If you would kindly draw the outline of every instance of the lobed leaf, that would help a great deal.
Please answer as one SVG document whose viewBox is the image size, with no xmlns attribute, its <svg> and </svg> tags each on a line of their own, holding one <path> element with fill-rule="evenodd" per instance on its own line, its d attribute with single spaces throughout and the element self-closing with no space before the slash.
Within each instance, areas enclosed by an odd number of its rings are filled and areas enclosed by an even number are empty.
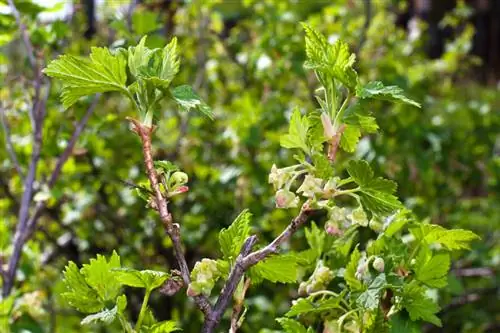
<svg viewBox="0 0 500 333">
<path fill-rule="evenodd" d="M 309 127 L 309 121 L 306 115 L 302 117 L 298 108 L 295 108 L 293 112 L 290 120 L 289 129 L 289 133 L 281 137 L 280 143 L 282 147 L 290 149 L 293 148 L 299 148 L 303 150 L 307 155 L 310 150 L 308 144 L 308 139 L 307 134 Z"/>
<path fill-rule="evenodd" d="M 356 90 L 356 96 L 362 99 L 368 99 L 370 98 L 375 99 L 395 102 L 408 104 L 416 107 L 421 108 L 421 105 L 415 101 L 410 99 L 403 94 L 404 92 L 402 89 L 396 86 L 384 86 L 382 82 L 378 81 L 374 81 L 362 86 L 357 85 Z"/>
<path fill-rule="evenodd" d="M 275 283 L 277 282 L 284 283 L 293 283 L 297 281 L 297 258 L 293 255 L 288 254 L 286 255 L 278 255 L 270 257 L 258 263 L 250 269 L 251 278 L 253 282 L 258 283 L 264 279 L 268 280 Z"/>
<path fill-rule="evenodd" d="M 67 108 L 71 106 L 81 97 L 98 93 L 116 91 L 127 92 L 126 83 L 127 78 L 126 69 L 126 59 L 120 54 L 114 55 L 106 48 L 93 47 L 91 50 L 90 59 L 84 59 L 69 55 L 63 55 L 49 63 L 49 64 L 43 71 L 46 75 L 63 80 L 64 84 L 61 96 L 63 106 Z"/>
<path fill-rule="evenodd" d="M 229 227 L 221 230 L 219 233 L 219 242 L 223 253 L 224 259 L 229 260 L 235 259 L 238 255 L 247 237 L 249 236 L 251 228 L 250 225 L 250 221 L 252 214 L 246 209 L 240 213 Z"/>
</svg>

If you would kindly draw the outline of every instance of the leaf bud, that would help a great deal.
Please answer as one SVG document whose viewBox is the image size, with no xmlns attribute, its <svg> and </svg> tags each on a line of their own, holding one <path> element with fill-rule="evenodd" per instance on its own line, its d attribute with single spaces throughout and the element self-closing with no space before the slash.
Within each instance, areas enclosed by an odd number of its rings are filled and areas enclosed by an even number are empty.
<svg viewBox="0 0 500 333">
<path fill-rule="evenodd" d="M 181 171 L 177 171 L 173 173 L 170 178 L 171 182 L 174 186 L 179 185 L 183 185 L 187 183 L 188 181 L 188 175 L 185 173 Z"/>
</svg>

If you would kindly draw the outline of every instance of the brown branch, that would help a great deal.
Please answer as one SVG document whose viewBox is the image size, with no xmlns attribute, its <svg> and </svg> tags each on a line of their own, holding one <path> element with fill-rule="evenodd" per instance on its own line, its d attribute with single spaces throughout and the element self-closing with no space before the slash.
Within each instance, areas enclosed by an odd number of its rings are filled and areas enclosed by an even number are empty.
<svg viewBox="0 0 500 333">
<path fill-rule="evenodd" d="M 5 109 L 0 105 L 0 122 L 2 126 L 4 133 L 5 142 L 7 151 L 14 166 L 22 182 L 24 182 L 24 174 L 19 162 L 18 158 L 11 140 L 11 136 L 10 127 L 5 116 Z"/>
<path fill-rule="evenodd" d="M 243 246 L 226 282 L 221 293 L 218 298 L 211 314 L 205 317 L 205 321 L 202 331 L 204 333 L 212 333 L 218 325 L 239 282 L 246 271 L 251 267 L 266 258 L 270 255 L 276 253 L 281 245 L 286 241 L 307 221 L 309 216 L 316 211 L 311 209 L 307 201 L 303 206 L 300 212 L 290 223 L 281 234 L 265 247 L 259 250 L 250 253 L 252 247 L 256 241 L 256 236 L 252 236 L 248 238 Z"/>
<path fill-rule="evenodd" d="M 36 228 L 36 225 L 46 205 L 45 201 L 41 201 L 37 203 L 30 217 L 28 216 L 33 190 L 33 184 L 36 172 L 36 168 L 39 159 L 42 142 L 42 129 L 46 111 L 45 104 L 50 88 L 49 86 L 46 97 L 42 103 L 36 103 L 42 110 L 34 112 L 35 125 L 34 146 L 32 154 L 32 160 L 30 164 L 28 175 L 25 182 L 25 189 L 21 203 L 19 217 L 15 235 L 13 241 L 13 251 L 9 261 L 7 272 L 4 275 L 4 281 L 2 293 L 4 297 L 9 295 L 13 287 L 15 275 L 21 256 L 23 247 Z M 95 109 L 100 95 L 97 95 L 83 117 L 77 124 L 70 140 L 68 144 L 56 163 L 56 165 L 49 179 L 48 185 L 49 189 L 53 187 L 60 175 L 62 168 L 70 156 L 75 144 L 77 140 Z"/>
<path fill-rule="evenodd" d="M 173 243 L 174 253 L 181 272 L 181 275 L 185 285 L 189 285 L 190 281 L 190 272 L 184 255 L 180 233 L 180 226 L 173 222 L 172 217 L 167 208 L 168 199 L 164 197 L 160 189 L 158 178 L 154 165 L 152 150 L 151 137 L 156 127 L 149 127 L 132 118 L 128 118 L 132 125 L 133 131 L 140 137 L 142 144 L 146 172 L 152 189 L 154 193 L 154 208 L 159 212 L 160 218 L 168 235 Z M 210 316 L 211 308 L 209 301 L 205 296 L 199 295 L 194 298 L 197 305 L 206 316 Z"/>
</svg>

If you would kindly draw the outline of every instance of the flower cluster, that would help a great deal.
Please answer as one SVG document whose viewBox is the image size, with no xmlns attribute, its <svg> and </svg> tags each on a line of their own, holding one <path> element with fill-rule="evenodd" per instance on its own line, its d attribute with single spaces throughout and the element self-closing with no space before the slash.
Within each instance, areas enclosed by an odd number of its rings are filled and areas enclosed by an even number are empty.
<svg viewBox="0 0 500 333">
<path fill-rule="evenodd" d="M 217 266 L 217 262 L 214 260 L 205 258 L 200 261 L 196 263 L 191 273 L 191 279 L 192 281 L 189 285 L 187 292 L 187 296 L 196 296 L 202 294 L 206 296 L 209 296 L 217 280 L 221 276 Z"/>
<path fill-rule="evenodd" d="M 308 280 L 300 283 L 298 291 L 299 294 L 305 296 L 317 291 L 324 290 L 326 289 L 328 285 L 334 277 L 334 273 L 330 269 L 324 265 L 322 260 L 319 260 L 315 269 L 313 273 Z"/>
</svg>

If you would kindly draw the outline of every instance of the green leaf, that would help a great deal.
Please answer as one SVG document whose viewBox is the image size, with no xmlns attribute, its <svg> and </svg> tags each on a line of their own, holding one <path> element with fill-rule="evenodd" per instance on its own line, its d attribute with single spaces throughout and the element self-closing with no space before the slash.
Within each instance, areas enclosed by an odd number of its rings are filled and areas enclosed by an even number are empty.
<svg viewBox="0 0 500 333">
<path fill-rule="evenodd" d="M 250 234 L 251 227 L 250 226 L 250 222 L 252 215 L 246 208 L 240 213 L 229 227 L 221 230 L 219 234 L 219 242 L 223 253 L 224 259 L 228 260 L 235 259 L 238 255 L 246 239 Z"/>
<path fill-rule="evenodd" d="M 440 244 L 446 248 L 451 251 L 456 250 L 470 249 L 470 243 L 481 238 L 471 231 L 467 230 L 459 229 L 455 229 L 449 230 L 437 225 L 421 225 L 425 236 L 424 240 L 429 244 L 437 243 Z"/>
<path fill-rule="evenodd" d="M 306 115 L 302 117 L 298 108 L 295 108 L 293 112 L 290 120 L 289 129 L 289 133 L 281 137 L 280 143 L 282 147 L 290 149 L 293 148 L 301 148 L 307 155 L 309 152 L 309 147 L 307 143 L 307 134 L 309 127 L 309 121 Z"/>
<path fill-rule="evenodd" d="M 162 285 L 170 276 L 170 274 L 164 272 L 149 270 L 144 270 L 140 271 L 128 268 L 120 268 L 113 270 L 117 272 L 116 278 L 121 284 L 126 285 L 132 287 L 144 288 L 150 290 L 156 289 Z"/>
<path fill-rule="evenodd" d="M 114 250 L 111 257 L 108 262 L 105 257 L 98 254 L 96 259 L 90 259 L 90 264 L 84 264 L 80 271 L 85 277 L 86 282 L 95 290 L 96 290 L 100 298 L 106 301 L 110 300 L 114 301 L 120 290 L 121 285 L 116 278 L 116 273 L 112 270 L 116 268 L 120 268 L 120 258 Z"/>
<path fill-rule="evenodd" d="M 333 177 L 335 173 L 331 163 L 328 159 L 326 155 L 321 153 L 315 153 L 312 157 L 311 156 L 314 167 L 314 174 L 317 178 L 328 179 Z"/>
<path fill-rule="evenodd" d="M 169 44 L 162 49 L 150 49 L 144 45 L 148 36 L 144 36 L 140 41 L 138 45 L 134 47 L 129 47 L 128 52 L 128 64 L 131 74 L 138 79 L 143 79 L 150 82 L 156 87 L 163 90 L 167 88 L 179 70 L 179 60 L 177 46 L 177 40 L 174 36 Z"/>
<path fill-rule="evenodd" d="M 361 134 L 359 127 L 358 127 L 351 125 L 346 125 L 346 126 L 341 136 L 340 145 L 340 146 L 344 151 L 349 152 L 353 152 L 356 150 Z"/>
<path fill-rule="evenodd" d="M 306 35 L 305 39 L 307 60 L 304 66 L 307 68 L 312 69 L 323 75 L 326 75 L 339 81 L 353 91 L 357 84 L 358 79 L 357 74 L 353 67 L 355 60 L 355 54 L 351 53 L 347 44 L 341 40 L 337 40 L 333 45 L 329 44 L 325 37 L 321 34 L 304 23 L 303 25 Z"/>
<path fill-rule="evenodd" d="M 447 275 L 450 268 L 450 255 L 447 253 L 440 253 L 433 256 L 430 250 L 426 247 L 422 247 L 416 259 L 415 274 L 417 280 L 433 288 L 444 288 L 447 284 Z"/>
<path fill-rule="evenodd" d="M 305 228 L 305 233 L 308 244 L 311 249 L 317 253 L 317 258 L 319 258 L 322 254 L 325 242 L 325 238 L 326 234 L 323 230 L 319 229 L 313 221 L 310 228 Z"/>
<path fill-rule="evenodd" d="M 384 86 L 382 82 L 377 81 L 370 82 L 364 86 L 356 86 L 356 96 L 362 99 L 370 98 L 375 99 L 395 102 L 404 103 L 420 108 L 421 106 L 420 104 L 408 98 L 403 94 L 404 92 L 402 89 L 396 86 Z"/>
<path fill-rule="evenodd" d="M 359 160 L 357 161 L 350 161 L 350 162 L 347 168 L 348 173 L 359 186 L 360 190 L 359 194 L 361 202 L 364 208 L 375 214 L 386 214 L 403 207 L 399 201 L 392 193 L 394 193 L 397 186 L 395 182 L 378 177 L 379 178 L 374 177 L 372 169 L 366 161 Z"/>
<path fill-rule="evenodd" d="M 81 97 L 98 93 L 114 91 L 119 91 L 127 93 L 126 82 L 127 78 L 126 71 L 126 59 L 120 54 L 114 55 L 106 48 L 93 47 L 91 50 L 90 59 L 84 59 L 69 55 L 63 55 L 49 63 L 49 65 L 42 71 L 48 76 L 61 79 L 64 85 L 61 96 L 64 108 L 67 108 L 74 104 Z"/>
<path fill-rule="evenodd" d="M 356 300 L 357 304 L 367 309 L 373 310 L 377 308 L 379 305 L 381 294 L 384 289 L 386 285 L 386 281 L 385 274 L 383 273 L 377 276 L 372 282 L 369 286 L 367 290 L 362 293 Z"/>
<path fill-rule="evenodd" d="M 417 323 L 410 320 L 407 315 L 400 312 L 392 316 L 391 317 L 389 322 L 390 326 L 390 333 L 421 333 L 420 325 Z"/>
<path fill-rule="evenodd" d="M 297 281 L 297 258 L 293 255 L 288 254 L 286 255 L 278 255 L 270 257 L 258 263 L 250 269 L 251 278 L 253 282 L 258 283 L 263 279 L 265 279 L 275 283 L 277 282 L 284 283 L 293 283 Z"/>
<path fill-rule="evenodd" d="M 367 133 L 375 133 L 379 128 L 374 117 L 370 115 L 368 103 L 367 103 L 362 100 L 358 100 L 358 101 L 347 108 L 342 118 L 342 122 L 349 125 L 358 127 Z"/>
<path fill-rule="evenodd" d="M 406 224 L 410 222 L 410 220 L 408 216 L 409 211 L 405 209 L 403 209 L 399 211 L 391 218 L 391 220 L 386 228 L 384 232 L 384 236 L 391 237 L 402 229 Z"/>
<path fill-rule="evenodd" d="M 355 276 L 357 269 L 359 261 L 361 258 L 361 254 L 358 249 L 357 246 L 353 251 L 350 258 L 349 263 L 348 263 L 344 272 L 344 278 L 346 282 L 352 290 L 356 291 L 363 290 L 364 288 L 362 282 L 358 280 Z"/>
<path fill-rule="evenodd" d="M 145 330 L 141 330 L 141 332 L 148 333 L 168 333 L 182 330 L 181 328 L 177 327 L 177 323 L 174 321 L 162 321 L 164 322 L 157 323 L 150 327 L 146 328 L 143 329 Z"/>
<path fill-rule="evenodd" d="M 299 322 L 295 320 L 288 318 L 277 318 L 276 320 L 282 327 L 286 333 L 307 333 L 307 329 Z"/>
<path fill-rule="evenodd" d="M 303 314 L 312 313 L 319 313 L 333 310 L 342 308 L 339 304 L 341 295 L 339 298 L 324 298 L 314 302 L 311 298 L 302 298 L 297 300 L 292 306 L 289 311 L 285 314 L 287 317 L 291 317 Z"/>
<path fill-rule="evenodd" d="M 214 116 L 211 109 L 192 88 L 191 86 L 187 85 L 180 85 L 170 90 L 171 94 L 173 98 L 178 104 L 182 110 L 187 112 L 194 108 L 209 118 L 213 120 Z"/>
<path fill-rule="evenodd" d="M 105 309 L 100 312 L 90 315 L 86 316 L 81 322 L 81 325 L 86 325 L 93 324 L 101 322 L 107 324 L 109 324 L 113 322 L 116 318 L 118 311 L 118 307 L 116 306 L 111 309 L 112 310 L 106 309 Z"/>
<path fill-rule="evenodd" d="M 73 307 L 84 313 L 93 313 L 102 310 L 104 307 L 104 303 L 98 294 L 97 291 L 88 285 L 83 274 L 79 270 L 74 262 L 70 261 L 64 271 L 64 281 L 67 291 L 62 294 L 62 297 Z"/>
<path fill-rule="evenodd" d="M 414 321 L 421 319 L 425 321 L 429 322 L 437 326 L 441 327 L 441 320 L 435 315 L 439 310 L 439 306 L 433 300 L 426 296 L 425 292 L 425 288 L 418 286 L 416 282 L 412 281 L 411 283 L 404 286 L 403 294 L 403 298 L 402 305 L 408 312 L 411 320 Z"/>
</svg>

